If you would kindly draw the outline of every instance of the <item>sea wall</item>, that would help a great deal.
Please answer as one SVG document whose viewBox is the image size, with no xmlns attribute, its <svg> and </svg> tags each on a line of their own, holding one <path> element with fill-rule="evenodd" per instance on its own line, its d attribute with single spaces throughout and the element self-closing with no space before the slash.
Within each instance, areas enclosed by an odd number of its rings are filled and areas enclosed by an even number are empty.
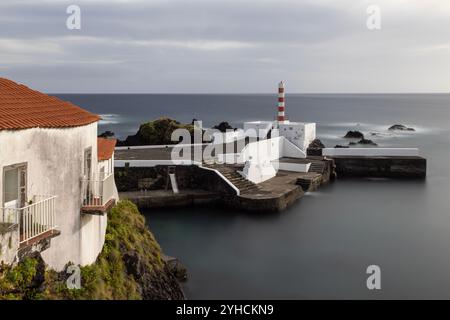
<svg viewBox="0 0 450 320">
<path fill-rule="evenodd" d="M 169 166 L 163 166 L 159 165 L 154 167 L 115 167 L 115 178 L 117 187 L 120 192 L 146 190 L 162 190 L 166 188 L 171 189 L 168 174 Z M 213 171 L 209 170 L 203 169 L 195 165 L 189 166 L 173 166 L 178 187 L 180 190 L 187 189 L 196 189 L 205 190 L 218 193 L 224 196 L 235 194 L 235 190 L 232 188 Z"/>
<path fill-rule="evenodd" d="M 427 162 L 425 158 L 419 157 L 350 157 L 338 156 L 333 158 L 336 167 L 335 170 L 338 177 L 376 177 L 399 178 L 418 178 L 422 179 L 426 177 Z"/>
</svg>

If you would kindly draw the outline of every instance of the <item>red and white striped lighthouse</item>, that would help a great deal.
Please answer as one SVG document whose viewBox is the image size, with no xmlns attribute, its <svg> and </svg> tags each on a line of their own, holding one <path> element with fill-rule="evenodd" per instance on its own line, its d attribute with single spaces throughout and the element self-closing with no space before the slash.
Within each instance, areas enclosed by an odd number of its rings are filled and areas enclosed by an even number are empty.
<svg viewBox="0 0 450 320">
<path fill-rule="evenodd" d="M 286 121 L 285 112 L 285 92 L 284 83 L 282 80 L 279 84 L 278 93 L 278 114 L 277 119 L 279 123 L 283 123 Z"/>
</svg>

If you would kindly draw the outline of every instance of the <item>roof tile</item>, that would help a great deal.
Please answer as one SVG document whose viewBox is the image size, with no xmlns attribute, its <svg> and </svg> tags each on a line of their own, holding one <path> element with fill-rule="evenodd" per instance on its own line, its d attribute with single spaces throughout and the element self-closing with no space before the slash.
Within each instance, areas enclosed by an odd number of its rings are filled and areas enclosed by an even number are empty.
<svg viewBox="0 0 450 320">
<path fill-rule="evenodd" d="M 116 139 L 112 139 L 102 138 L 98 137 L 100 138 L 97 138 L 97 145 L 98 161 L 102 161 L 107 160 L 111 158 L 114 152 L 117 140 Z"/>
<path fill-rule="evenodd" d="M 57 128 L 83 126 L 100 120 L 99 116 L 91 113 L 73 104 L 31 89 L 25 86 L 4 78 L 0 78 L 0 130 L 13 130 L 39 127 L 44 128 Z"/>
</svg>

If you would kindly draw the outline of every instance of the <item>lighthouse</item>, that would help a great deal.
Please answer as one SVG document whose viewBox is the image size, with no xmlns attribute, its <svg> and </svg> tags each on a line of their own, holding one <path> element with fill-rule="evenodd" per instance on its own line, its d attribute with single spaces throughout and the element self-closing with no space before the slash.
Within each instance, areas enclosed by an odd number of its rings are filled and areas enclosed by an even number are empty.
<svg viewBox="0 0 450 320">
<path fill-rule="evenodd" d="M 278 113 L 277 120 L 279 124 L 282 124 L 286 122 L 285 111 L 285 90 L 284 83 L 282 80 L 279 84 L 278 89 Z"/>
</svg>

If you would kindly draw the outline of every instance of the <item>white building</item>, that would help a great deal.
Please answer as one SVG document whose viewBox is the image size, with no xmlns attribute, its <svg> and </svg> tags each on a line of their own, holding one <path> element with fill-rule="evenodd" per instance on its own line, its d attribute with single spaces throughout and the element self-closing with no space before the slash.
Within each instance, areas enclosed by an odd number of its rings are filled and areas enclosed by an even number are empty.
<svg viewBox="0 0 450 320">
<path fill-rule="evenodd" d="M 274 136 L 282 136 L 306 153 L 306 150 L 311 142 L 316 138 L 316 123 L 292 122 L 287 119 L 285 107 L 285 90 L 284 83 L 282 80 L 279 84 L 278 93 L 277 116 L 277 120 L 273 121 L 256 121 L 244 122 L 244 132 L 249 137 L 261 139 L 267 138 L 272 129 L 278 129 L 278 135 L 271 135 Z"/>
<path fill-rule="evenodd" d="M 40 250 L 46 263 L 56 270 L 62 270 L 67 262 L 84 265 L 93 263 L 100 252 L 104 242 L 107 221 L 106 212 L 114 204 L 118 197 L 113 174 L 114 141 L 97 140 L 97 123 L 100 117 L 72 104 L 30 89 L 9 80 L 0 78 L 0 247 L 0 261 L 7 263 L 16 262 L 31 252 Z"/>
<path fill-rule="evenodd" d="M 246 136 L 258 140 L 249 144 L 242 152 L 238 160 L 245 164 L 242 174 L 245 178 L 255 183 L 259 183 L 269 179 L 275 176 L 277 169 L 301 171 L 308 171 L 310 164 L 296 164 L 294 169 L 291 164 L 284 163 L 279 159 L 286 158 L 306 158 L 307 149 L 310 144 L 316 137 L 316 123 L 291 122 L 286 116 L 285 103 L 285 91 L 284 82 L 279 82 L 278 91 L 277 116 L 275 121 L 256 121 L 244 122 L 244 132 Z"/>
<path fill-rule="evenodd" d="M 280 136 L 284 136 L 286 138 L 295 145 L 305 152 L 310 144 L 316 137 L 316 123 L 309 123 L 295 122 L 285 121 L 278 125 L 279 133 Z"/>
<path fill-rule="evenodd" d="M 262 139 L 266 138 L 271 130 L 276 127 L 276 122 L 272 121 L 251 121 L 249 122 L 244 122 L 244 131 L 247 137 L 254 138 Z"/>
</svg>

